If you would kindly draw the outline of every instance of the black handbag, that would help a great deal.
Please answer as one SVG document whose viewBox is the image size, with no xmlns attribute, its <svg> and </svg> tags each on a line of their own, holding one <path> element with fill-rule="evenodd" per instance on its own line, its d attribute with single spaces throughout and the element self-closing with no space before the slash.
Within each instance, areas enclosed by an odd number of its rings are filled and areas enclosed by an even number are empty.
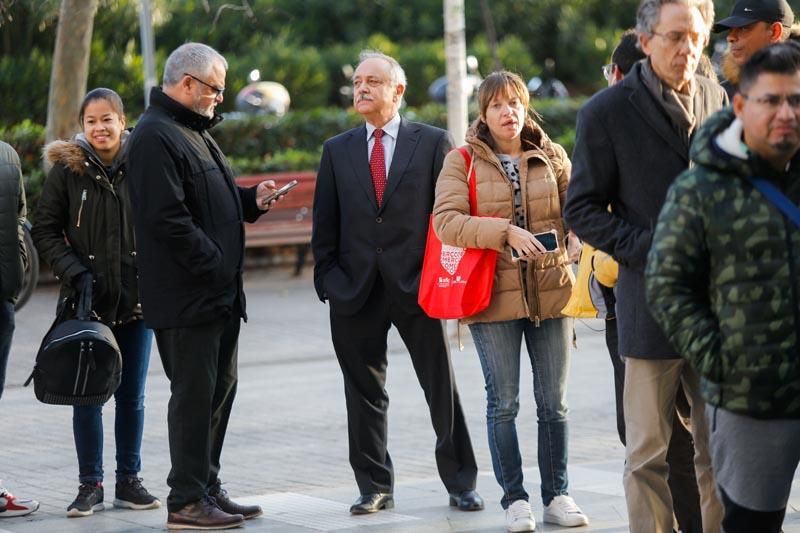
<svg viewBox="0 0 800 533">
<path fill-rule="evenodd" d="M 78 292 L 77 318 L 65 320 L 64 316 L 70 304 L 69 300 L 64 303 L 55 321 L 41 343 L 32 373 L 25 383 L 25 387 L 33 380 L 35 394 L 38 400 L 47 404 L 83 406 L 103 405 L 114 393 L 121 382 L 122 362 L 120 350 L 111 329 L 103 323 L 91 319 L 92 286 L 90 281 Z"/>
</svg>

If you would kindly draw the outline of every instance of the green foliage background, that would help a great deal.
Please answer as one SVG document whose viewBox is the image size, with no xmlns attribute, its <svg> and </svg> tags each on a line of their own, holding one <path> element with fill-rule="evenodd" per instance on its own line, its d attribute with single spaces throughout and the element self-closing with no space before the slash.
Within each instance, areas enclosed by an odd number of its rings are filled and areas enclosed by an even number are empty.
<svg viewBox="0 0 800 533">
<path fill-rule="evenodd" d="M 349 83 L 343 67 L 355 65 L 360 49 L 375 48 L 397 57 L 407 72 L 409 83 L 406 94 L 407 114 L 429 123 L 445 126 L 444 107 L 429 104 L 428 85 L 445 72 L 442 0 L 153 0 L 157 74 L 159 78 L 168 53 L 183 42 L 200 40 L 218 49 L 229 61 L 226 98 L 219 110 L 232 112 L 236 93 L 247 84 L 249 71 L 259 68 L 262 79 L 277 81 L 287 87 L 292 99 L 292 112 L 283 118 L 257 117 L 225 121 L 215 133 L 241 172 L 314 168 L 324 139 L 359 122 L 338 90 Z M 554 73 L 575 94 L 587 96 L 604 86 L 599 67 L 606 63 L 620 33 L 634 24 L 638 0 L 488 0 L 498 40 L 497 54 L 500 67 L 518 72 L 525 79 L 544 74 L 545 59 L 555 60 Z M 21 153 L 33 205 L 43 176 L 39 164 L 60 0 L 0 0 L 0 94 L 6 96 L 0 110 L 0 138 L 10 142 Z M 123 97 L 130 122 L 134 122 L 144 108 L 142 60 L 139 42 L 138 0 L 100 0 L 94 24 L 88 87 L 109 86 Z M 574 141 L 574 118 L 581 99 L 567 102 L 533 102 L 545 118 L 544 128 L 570 152 Z M 482 75 L 495 69 L 478 0 L 465 0 L 467 51 L 478 58 Z M 726 16 L 735 0 L 716 0 L 717 19 Z"/>
<path fill-rule="evenodd" d="M 231 111 L 235 94 L 246 84 L 249 71 L 259 68 L 263 79 L 284 83 L 291 95 L 294 110 L 342 104 L 338 88 L 347 82 L 341 67 L 356 62 L 358 51 L 368 46 L 396 56 L 407 70 L 409 81 L 407 100 L 412 107 L 428 103 L 427 86 L 445 71 L 442 0 L 152 0 L 158 76 L 169 51 L 186 41 L 203 41 L 220 50 L 230 62 L 227 97 L 220 110 Z M 634 24 L 637 0 L 489 0 L 490 10 L 498 38 L 498 57 L 502 67 L 519 72 L 525 79 L 542 74 L 545 59 L 555 59 L 555 73 L 575 94 L 589 94 L 603 86 L 598 67 L 606 62 L 620 32 Z M 60 0 L 0 0 L 0 94 L 7 95 L 0 109 L 0 124 L 13 124 L 25 119 L 44 124 L 52 57 Z M 99 0 L 99 9 L 95 20 L 88 87 L 107 86 L 120 92 L 132 118 L 140 114 L 144 103 L 137 0 Z M 468 52 L 477 56 L 484 75 L 494 69 L 478 0 L 464 0 Z M 716 0 L 717 13 L 728 13 L 733 0 Z"/>
</svg>

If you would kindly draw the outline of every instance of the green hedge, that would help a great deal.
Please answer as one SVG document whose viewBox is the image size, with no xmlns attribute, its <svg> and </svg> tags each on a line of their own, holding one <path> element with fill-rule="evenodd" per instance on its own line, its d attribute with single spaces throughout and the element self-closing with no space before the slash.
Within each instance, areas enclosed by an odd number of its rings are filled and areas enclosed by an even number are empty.
<svg viewBox="0 0 800 533">
<path fill-rule="evenodd" d="M 324 140 L 362 123 L 363 119 L 354 111 L 337 108 L 316 108 L 311 110 L 289 112 L 284 117 L 232 114 L 212 131 L 223 151 L 229 158 L 237 173 L 244 174 L 293 170 L 312 170 L 317 168 Z M 41 164 L 41 155 L 44 142 L 44 126 L 27 120 L 7 128 L 0 127 L 0 138 L 13 146 L 20 155 L 24 175 L 31 219 L 35 218 L 35 209 L 44 177 Z M 541 123 L 549 135 L 571 154 L 574 144 L 575 117 L 583 99 L 534 101 L 534 106 L 541 117 Z M 440 104 L 429 104 L 418 107 L 408 107 L 401 113 L 409 119 L 446 128 L 446 107 Z M 473 118 L 477 111 L 472 103 L 470 114 Z"/>
<path fill-rule="evenodd" d="M 320 153 L 322 141 L 362 123 L 362 119 L 354 111 L 334 108 L 317 108 L 310 111 L 297 111 L 288 113 L 283 117 L 247 115 L 231 116 L 214 129 L 214 137 L 228 156 L 243 164 L 243 160 L 263 161 L 270 166 L 279 153 L 291 149 L 294 159 L 302 160 L 296 154 L 306 152 Z M 571 152 L 574 142 L 575 117 L 583 99 L 565 100 L 543 100 L 534 102 L 534 107 L 542 117 L 542 125 L 551 137 Z M 410 119 L 446 128 L 446 107 L 440 104 L 429 104 L 424 106 L 404 109 L 403 115 Z M 471 107 L 471 118 L 477 114 L 474 103 Z M 254 164 L 247 164 L 248 168 L 258 167 Z"/>
</svg>

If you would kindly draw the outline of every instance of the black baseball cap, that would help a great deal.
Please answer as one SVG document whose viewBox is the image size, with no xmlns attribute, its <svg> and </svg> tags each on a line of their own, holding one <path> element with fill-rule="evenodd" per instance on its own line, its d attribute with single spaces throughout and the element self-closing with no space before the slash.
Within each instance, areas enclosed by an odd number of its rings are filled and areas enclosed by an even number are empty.
<svg viewBox="0 0 800 533">
<path fill-rule="evenodd" d="M 739 28 L 760 21 L 771 23 L 780 22 L 786 27 L 791 27 L 794 22 L 794 15 L 789 5 L 786 0 L 738 0 L 735 4 L 729 17 L 717 22 L 712 28 L 712 32 L 716 33 L 728 30 L 732 28 Z"/>
</svg>

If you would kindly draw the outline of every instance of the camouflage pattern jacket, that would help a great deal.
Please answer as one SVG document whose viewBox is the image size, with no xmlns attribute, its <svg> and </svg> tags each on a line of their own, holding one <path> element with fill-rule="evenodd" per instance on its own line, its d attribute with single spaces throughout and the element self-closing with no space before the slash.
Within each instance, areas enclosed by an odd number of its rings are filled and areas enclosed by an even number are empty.
<svg viewBox="0 0 800 533">
<path fill-rule="evenodd" d="M 741 140 L 742 126 L 728 107 L 710 118 L 696 135 L 690 154 L 696 165 L 679 176 L 671 187 L 657 225 L 646 268 L 647 296 L 651 311 L 673 344 L 700 374 L 702 394 L 708 403 L 734 412 L 760 418 L 800 418 L 800 267 L 800 230 L 747 181 L 746 176 L 759 176 L 774 182 L 795 204 L 800 203 L 800 157 L 795 156 L 785 173 L 776 172 L 763 160 L 749 152 Z"/>
</svg>

